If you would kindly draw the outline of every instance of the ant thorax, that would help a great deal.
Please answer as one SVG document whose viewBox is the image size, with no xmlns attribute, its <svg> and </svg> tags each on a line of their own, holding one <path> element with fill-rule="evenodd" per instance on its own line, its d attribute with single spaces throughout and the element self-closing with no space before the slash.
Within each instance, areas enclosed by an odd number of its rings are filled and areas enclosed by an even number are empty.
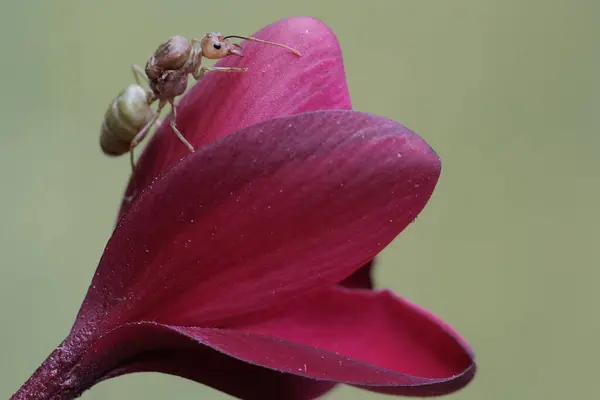
<svg viewBox="0 0 600 400">
<path fill-rule="evenodd" d="M 156 99 L 165 99 L 174 98 L 183 94 L 187 88 L 188 80 L 188 76 L 194 68 L 198 57 L 198 51 L 188 40 L 181 36 L 174 36 L 164 43 L 160 45 L 147 62 L 145 70 L 152 91 Z"/>
</svg>

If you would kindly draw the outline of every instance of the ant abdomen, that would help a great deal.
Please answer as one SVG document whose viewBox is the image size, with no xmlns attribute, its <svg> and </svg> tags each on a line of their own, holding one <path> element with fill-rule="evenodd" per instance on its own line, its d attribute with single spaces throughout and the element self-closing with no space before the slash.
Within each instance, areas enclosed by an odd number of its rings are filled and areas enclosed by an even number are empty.
<svg viewBox="0 0 600 400">
<path fill-rule="evenodd" d="M 117 156 L 127 153 L 130 149 L 130 145 L 133 139 L 148 122 L 154 118 L 155 112 L 148 103 L 149 97 L 149 93 L 139 85 L 135 84 L 131 84 L 117 96 L 113 100 L 107 110 L 104 119 L 101 130 L 100 143 L 103 152 L 108 155 L 113 156 Z"/>
</svg>

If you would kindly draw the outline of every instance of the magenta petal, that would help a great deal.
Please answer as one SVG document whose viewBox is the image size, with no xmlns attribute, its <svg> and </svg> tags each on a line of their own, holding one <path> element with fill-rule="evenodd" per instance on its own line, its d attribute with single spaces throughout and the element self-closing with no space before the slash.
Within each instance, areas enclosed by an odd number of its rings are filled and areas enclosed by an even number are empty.
<svg viewBox="0 0 600 400">
<path fill-rule="evenodd" d="M 300 375 L 318 378 L 320 372 L 335 381 L 349 383 L 385 393 L 408 395 L 434 395 L 450 393 L 463 387 L 471 380 L 475 372 L 475 365 L 470 347 L 453 329 L 431 313 L 388 291 L 352 290 L 333 287 L 305 300 L 302 304 L 260 323 L 236 327 L 241 331 L 299 345 L 310 346 L 328 353 L 327 358 L 336 359 L 342 356 L 365 364 L 355 371 L 344 361 L 340 366 L 327 362 L 311 361 L 312 375 L 300 370 Z M 297 355 L 290 350 L 287 369 L 278 364 L 276 369 L 291 372 L 304 361 L 302 355 Z M 279 348 L 271 350 L 283 356 L 289 350 Z M 370 372 L 362 371 L 366 364 Z"/>
<path fill-rule="evenodd" d="M 295 379 L 228 359 L 224 355 L 275 371 L 322 381 L 351 384 L 372 390 L 393 394 L 420 396 L 429 396 L 451 393 L 465 386 L 474 377 L 475 367 L 472 351 L 466 343 L 454 330 L 431 313 L 387 291 L 354 290 L 334 288 L 319 293 L 298 306 L 260 323 L 228 329 L 170 326 L 145 323 L 119 328 L 95 345 L 93 359 L 100 360 L 103 354 L 131 355 L 129 359 L 107 375 L 107 377 L 135 371 L 158 371 L 187 377 L 239 396 L 241 392 L 233 393 L 238 382 L 242 387 L 249 377 L 248 388 L 237 388 L 244 391 L 245 398 L 255 398 L 287 398 L 278 396 L 268 396 L 258 385 L 261 379 L 273 378 L 274 388 L 280 395 L 282 390 L 300 390 Z M 320 390 L 327 390 L 328 385 L 308 384 L 306 388 L 314 394 Z M 297 392 L 298 397 L 293 397 L 290 391 L 289 398 L 309 398 L 306 392 Z"/>
<path fill-rule="evenodd" d="M 95 345 L 93 359 L 100 359 L 106 364 L 114 355 L 127 356 L 122 363 L 105 373 L 101 380 L 135 372 L 160 372 L 193 380 L 242 399 L 251 400 L 286 399 L 291 400 L 307 400 L 316 398 L 332 389 L 336 384 L 332 382 L 319 381 L 281 372 L 251 364 L 229 356 L 198 342 L 196 338 L 183 335 L 169 327 L 152 324 L 141 324 L 122 327 L 114 331 Z"/>
<path fill-rule="evenodd" d="M 178 106 L 177 125 L 191 143 L 197 148 L 227 134 L 269 119 L 311 111 L 334 109 L 352 109 L 351 105 L 340 46 L 334 33 L 323 22 L 311 17 L 293 17 L 278 21 L 253 34 L 258 38 L 277 42 L 294 47 L 303 54 L 299 57 L 282 48 L 249 42 L 243 44 L 244 57 L 231 56 L 218 62 L 216 66 L 247 67 L 249 71 L 242 73 L 210 72 L 181 99 Z M 147 186 L 153 178 L 184 157 L 190 155 L 166 122 L 151 141 L 139 161 L 136 180 L 141 188 Z"/>
<path fill-rule="evenodd" d="M 224 137 L 199 151 L 158 179 L 144 192 L 120 222 L 107 246 L 78 319 L 78 325 L 96 318 L 108 327 L 141 319 L 157 320 L 164 323 L 212 326 L 228 323 L 234 318 L 284 305 L 287 301 L 311 291 L 336 284 L 373 258 L 411 222 L 426 204 L 436 184 L 440 171 L 440 160 L 423 140 L 405 127 L 388 119 L 352 111 L 324 111 L 271 120 Z"/>
</svg>

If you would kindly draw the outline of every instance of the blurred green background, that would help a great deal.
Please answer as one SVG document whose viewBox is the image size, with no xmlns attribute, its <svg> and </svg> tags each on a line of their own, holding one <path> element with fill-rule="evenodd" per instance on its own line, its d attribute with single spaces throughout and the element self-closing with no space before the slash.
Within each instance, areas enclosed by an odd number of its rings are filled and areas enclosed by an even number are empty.
<svg viewBox="0 0 600 400">
<path fill-rule="evenodd" d="M 106 159 L 98 148 L 98 131 L 108 101 L 132 79 L 128 64 L 143 64 L 155 46 L 176 33 L 191 38 L 212 30 L 247 35 L 280 18 L 293 15 L 310 15 L 323 19 L 337 34 L 344 52 L 347 75 L 355 108 L 396 119 L 421 134 L 439 153 L 445 166 L 438 188 L 425 212 L 382 254 L 377 281 L 432 310 L 456 327 L 474 345 L 480 370 L 474 382 L 451 399 L 563 399 L 596 397 L 600 330 L 598 248 L 598 158 L 600 119 L 600 52 L 600 4 L 597 0 L 529 1 L 442 0 L 302 1 L 259 0 L 218 2 L 182 0 L 159 1 L 145 0 L 33 0 L 2 2 L 0 12 L 2 129 L 0 133 L 0 255 L 0 398 L 9 398 L 68 332 L 112 228 L 128 172 L 127 158 Z M 83 399 L 229 399 L 226 395 L 182 379 L 165 375 L 135 374 L 98 384 Z M 349 388 L 339 388 L 328 399 L 371 399 L 387 397 Z"/>
</svg>

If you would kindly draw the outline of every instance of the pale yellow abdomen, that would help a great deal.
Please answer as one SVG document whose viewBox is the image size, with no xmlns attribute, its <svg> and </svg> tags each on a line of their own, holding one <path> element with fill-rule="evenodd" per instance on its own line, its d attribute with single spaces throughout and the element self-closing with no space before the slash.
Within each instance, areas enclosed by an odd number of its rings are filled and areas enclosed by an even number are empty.
<svg viewBox="0 0 600 400">
<path fill-rule="evenodd" d="M 131 84 L 117 96 L 112 101 L 105 114 L 104 120 L 101 128 L 100 143 L 102 150 L 106 155 L 115 156 L 121 155 L 129 151 L 131 141 L 154 116 L 155 114 L 148 102 L 148 93 L 139 85 L 135 84 Z"/>
</svg>

